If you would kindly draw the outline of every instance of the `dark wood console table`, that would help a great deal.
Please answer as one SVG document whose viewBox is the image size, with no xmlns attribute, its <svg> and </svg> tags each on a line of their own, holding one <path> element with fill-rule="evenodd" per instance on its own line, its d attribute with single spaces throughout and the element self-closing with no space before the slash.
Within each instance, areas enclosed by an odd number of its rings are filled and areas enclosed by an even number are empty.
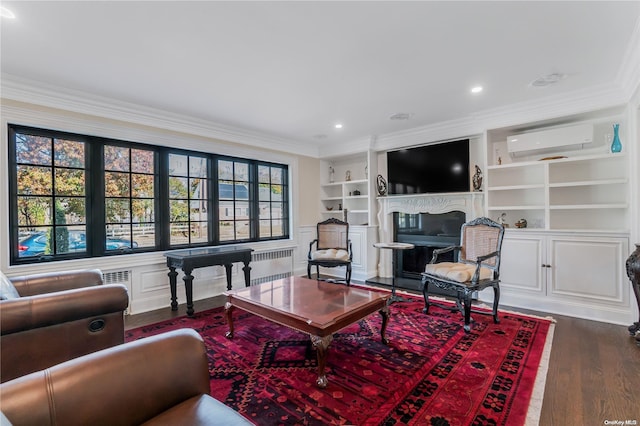
<svg viewBox="0 0 640 426">
<path fill-rule="evenodd" d="M 250 272 L 251 268 L 249 265 L 253 249 L 227 246 L 221 247 L 212 247 L 178 250 L 163 253 L 167 260 L 167 265 L 171 271 L 168 274 L 170 282 L 171 296 L 171 308 L 174 312 L 178 308 L 177 297 L 177 277 L 178 273 L 175 269 L 180 268 L 184 273 L 183 281 L 184 279 L 187 302 L 187 315 L 192 317 L 194 313 L 193 304 L 193 278 L 192 271 L 196 268 L 218 265 L 223 265 L 226 271 L 227 285 L 227 290 L 231 290 L 232 286 L 231 281 L 231 270 L 234 262 L 241 262 L 245 265 L 243 268 L 246 288 L 250 286 Z"/>
</svg>

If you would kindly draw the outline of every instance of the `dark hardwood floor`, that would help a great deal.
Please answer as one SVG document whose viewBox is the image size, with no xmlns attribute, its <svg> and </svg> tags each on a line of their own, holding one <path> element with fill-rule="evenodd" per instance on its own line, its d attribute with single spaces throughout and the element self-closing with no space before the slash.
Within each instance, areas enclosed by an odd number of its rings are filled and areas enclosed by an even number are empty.
<svg viewBox="0 0 640 426">
<path fill-rule="evenodd" d="M 640 348 L 629 334 L 625 326 L 604 323 L 551 314 L 556 323 L 539 425 L 545 426 L 585 426 L 614 425 L 616 421 L 621 421 L 620 425 L 640 425 Z M 169 307 L 151 312 L 127 316 L 125 328 L 130 329 L 186 314 L 186 305 L 179 305 L 178 311 L 172 312 Z M 224 305 L 224 295 L 193 302 L 196 312 Z M 525 313 L 543 316 L 550 315 L 545 313 L 518 309 L 512 309 Z M 502 305 L 501 309 L 511 309 Z"/>
</svg>

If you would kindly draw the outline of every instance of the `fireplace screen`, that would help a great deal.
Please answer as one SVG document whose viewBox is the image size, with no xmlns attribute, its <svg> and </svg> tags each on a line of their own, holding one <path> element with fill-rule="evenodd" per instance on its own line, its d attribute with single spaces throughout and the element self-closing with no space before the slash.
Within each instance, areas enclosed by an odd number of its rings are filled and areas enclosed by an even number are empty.
<svg viewBox="0 0 640 426">
<path fill-rule="evenodd" d="M 416 214 L 394 213 L 394 241 L 414 244 L 416 249 L 403 251 L 398 256 L 395 266 L 394 276 L 399 277 L 420 279 L 426 264 L 431 260 L 434 249 L 460 244 L 460 230 L 466 219 L 465 213 L 459 210 L 440 214 L 420 213 Z M 438 258 L 444 261 L 455 261 L 453 252 L 447 253 L 450 257 Z"/>
</svg>

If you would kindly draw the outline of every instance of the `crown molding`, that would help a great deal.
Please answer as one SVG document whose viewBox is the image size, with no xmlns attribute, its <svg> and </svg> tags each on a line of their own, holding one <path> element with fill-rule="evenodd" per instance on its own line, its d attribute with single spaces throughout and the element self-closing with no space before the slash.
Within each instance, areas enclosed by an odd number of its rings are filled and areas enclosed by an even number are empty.
<svg viewBox="0 0 640 426">
<path fill-rule="evenodd" d="M 142 125 L 219 140 L 313 157 L 319 157 L 318 148 L 313 146 L 275 137 L 261 133 L 210 122 L 145 106 L 121 101 L 80 91 L 68 89 L 7 74 L 2 74 L 0 93 L 2 98 L 59 109 Z"/>
</svg>

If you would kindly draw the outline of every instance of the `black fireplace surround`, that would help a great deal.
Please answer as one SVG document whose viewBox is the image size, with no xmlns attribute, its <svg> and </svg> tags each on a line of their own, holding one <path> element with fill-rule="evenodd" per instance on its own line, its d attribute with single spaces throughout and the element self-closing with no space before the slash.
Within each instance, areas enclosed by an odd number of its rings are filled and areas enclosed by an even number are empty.
<svg viewBox="0 0 640 426">
<path fill-rule="evenodd" d="M 433 250 L 459 244 L 461 226 L 466 222 L 466 213 L 459 211 L 454 211 L 438 214 L 422 213 L 414 214 L 393 212 L 394 241 L 414 244 L 415 248 L 411 250 L 404 250 L 400 252 L 394 262 L 395 268 L 393 272 L 395 277 L 413 280 L 420 280 L 426 264 L 430 262 L 433 254 Z M 456 252 L 449 252 L 438 257 L 438 261 L 455 261 Z M 398 282 L 408 282 L 403 279 Z M 409 287 L 415 287 L 410 282 Z"/>
</svg>

